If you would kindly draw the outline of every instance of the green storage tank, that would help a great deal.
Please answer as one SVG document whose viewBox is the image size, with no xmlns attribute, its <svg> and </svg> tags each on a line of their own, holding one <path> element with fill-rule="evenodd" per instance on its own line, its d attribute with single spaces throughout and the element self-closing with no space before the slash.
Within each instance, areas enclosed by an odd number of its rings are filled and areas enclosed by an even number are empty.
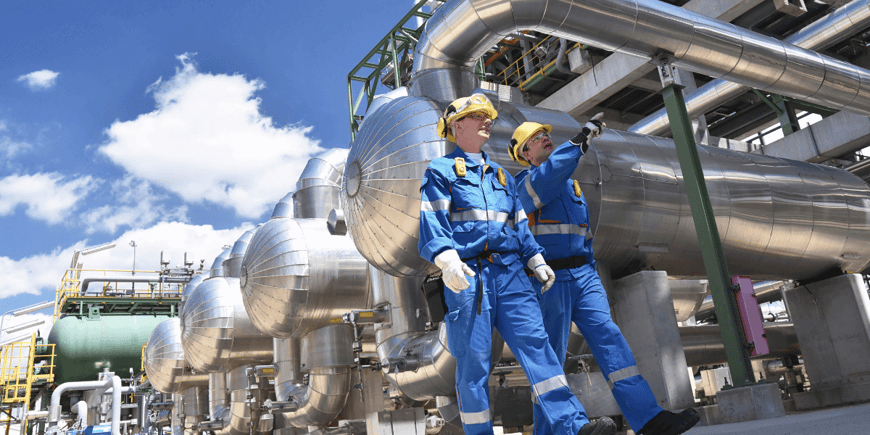
<svg viewBox="0 0 870 435">
<path fill-rule="evenodd" d="M 138 314 L 136 315 L 119 315 L 85 316 L 67 315 L 60 318 L 54 323 L 49 336 L 48 342 L 55 345 L 55 383 L 60 384 L 67 382 L 96 380 L 98 374 L 107 368 L 121 377 L 128 377 L 130 367 L 137 373 L 141 370 L 141 355 L 142 347 L 149 339 L 152 331 L 158 323 L 170 317 L 166 315 L 154 315 Z"/>
</svg>

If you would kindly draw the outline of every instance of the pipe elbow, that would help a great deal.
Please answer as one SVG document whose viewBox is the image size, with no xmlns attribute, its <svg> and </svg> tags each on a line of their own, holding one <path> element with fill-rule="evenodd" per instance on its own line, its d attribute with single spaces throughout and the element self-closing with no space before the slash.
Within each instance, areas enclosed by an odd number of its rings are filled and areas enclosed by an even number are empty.
<svg viewBox="0 0 870 435">
<path fill-rule="evenodd" d="M 296 410 L 289 410 L 293 407 L 288 405 L 287 412 L 280 412 L 289 423 L 295 426 L 323 426 L 331 421 L 338 415 L 345 405 L 350 388 L 351 372 L 350 367 L 343 366 L 339 367 L 322 367 L 313 369 L 310 373 L 308 386 L 298 390 L 294 398 Z"/>
</svg>

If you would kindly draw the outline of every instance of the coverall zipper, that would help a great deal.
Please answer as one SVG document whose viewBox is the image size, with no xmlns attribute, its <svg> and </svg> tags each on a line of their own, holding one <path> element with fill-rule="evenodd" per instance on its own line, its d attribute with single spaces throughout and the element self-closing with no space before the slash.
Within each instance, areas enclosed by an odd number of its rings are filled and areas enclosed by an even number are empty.
<svg viewBox="0 0 870 435">
<path fill-rule="evenodd" d="M 488 202 L 485 194 L 484 183 L 485 170 L 488 168 L 488 165 L 481 165 L 480 187 L 484 202 L 484 210 L 486 218 L 487 232 L 487 241 L 485 245 L 485 252 L 488 248 L 488 244 L 490 225 L 488 217 Z M 482 264 L 480 257 L 478 255 L 477 263 L 480 276 L 478 279 L 479 282 L 477 300 L 477 315 L 480 315 L 482 310 L 483 287 Z"/>
</svg>

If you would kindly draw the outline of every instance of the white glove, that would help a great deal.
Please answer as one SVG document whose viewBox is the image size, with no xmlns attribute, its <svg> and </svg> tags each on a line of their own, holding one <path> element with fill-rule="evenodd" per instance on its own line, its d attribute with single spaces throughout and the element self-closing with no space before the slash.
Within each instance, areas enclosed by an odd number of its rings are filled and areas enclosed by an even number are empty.
<svg viewBox="0 0 870 435">
<path fill-rule="evenodd" d="M 599 112 L 588 121 L 584 126 L 584 130 L 587 129 L 590 131 L 587 135 L 587 139 L 597 138 L 601 137 L 603 129 L 607 125 L 602 121 L 600 121 L 604 116 L 603 112 Z"/>
<path fill-rule="evenodd" d="M 442 279 L 445 285 L 452 291 L 458 294 L 469 287 L 469 283 L 465 275 L 472 277 L 477 274 L 461 260 L 456 250 L 451 249 L 443 252 L 435 257 L 435 263 L 442 271 Z"/>
<path fill-rule="evenodd" d="M 542 288 L 541 292 L 542 294 L 551 288 L 555 281 L 555 273 L 546 263 L 542 255 L 538 253 L 529 260 L 527 264 L 528 268 L 534 271 L 536 277 L 542 284 Z"/>
</svg>

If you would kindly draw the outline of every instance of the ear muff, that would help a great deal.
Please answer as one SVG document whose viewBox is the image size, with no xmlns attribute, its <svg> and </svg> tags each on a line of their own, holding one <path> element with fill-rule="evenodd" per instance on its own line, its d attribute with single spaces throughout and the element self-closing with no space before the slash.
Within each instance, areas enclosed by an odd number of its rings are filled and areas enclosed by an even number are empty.
<svg viewBox="0 0 870 435">
<path fill-rule="evenodd" d="M 517 140 L 512 138 L 508 147 L 508 153 L 511 159 L 519 163 L 523 166 L 528 166 L 530 165 L 520 153 L 521 144 L 518 143 Z"/>
</svg>

